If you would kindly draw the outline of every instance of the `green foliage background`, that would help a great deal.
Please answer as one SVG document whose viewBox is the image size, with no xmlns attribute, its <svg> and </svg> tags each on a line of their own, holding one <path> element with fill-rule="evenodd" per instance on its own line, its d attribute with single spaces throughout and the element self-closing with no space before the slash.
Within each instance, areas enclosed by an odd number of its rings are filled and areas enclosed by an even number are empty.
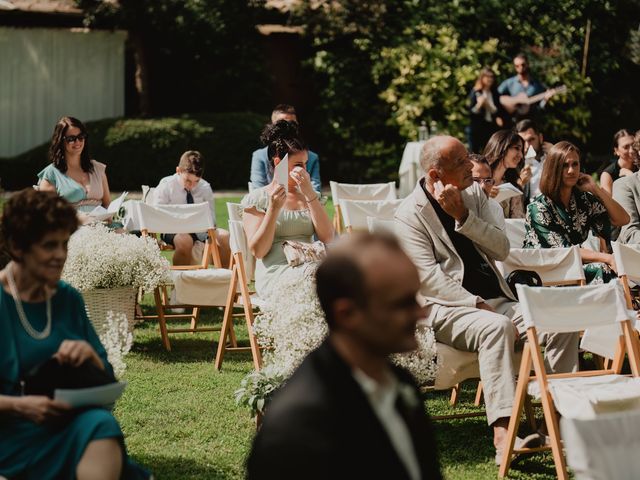
<svg viewBox="0 0 640 480">
<path fill-rule="evenodd" d="M 529 54 L 533 74 L 548 86 L 567 85 L 569 94 L 555 97 L 545 111 L 542 128 L 550 140 L 570 139 L 595 154 L 609 153 L 611 136 L 619 128 L 637 129 L 640 125 L 640 102 L 631 78 L 638 78 L 640 71 L 628 51 L 630 38 L 640 19 L 640 3 L 633 0 L 569 0 L 560 2 L 533 0 L 455 0 L 447 2 L 408 0 L 361 2 L 354 0 L 302 2 L 290 13 L 291 19 L 306 25 L 307 38 L 314 52 L 308 63 L 320 87 L 322 102 L 318 114 L 323 144 L 341 164 L 339 170 L 360 180 L 394 178 L 404 141 L 416 139 L 419 121 L 435 121 L 440 129 L 462 138 L 467 121 L 466 100 L 469 91 L 482 65 L 493 66 L 501 80 L 512 75 L 511 59 L 519 50 Z M 581 75 L 587 20 L 592 22 L 586 76 Z"/>
<path fill-rule="evenodd" d="M 139 190 L 142 184 L 155 186 L 161 178 L 173 173 L 183 152 L 191 149 L 198 150 L 205 156 L 205 167 L 204 178 L 212 184 L 214 190 L 224 188 L 246 188 L 250 167 L 251 153 L 260 146 L 257 137 L 261 129 L 268 120 L 266 116 L 250 113 L 223 113 L 219 114 L 201 114 L 145 119 L 108 119 L 88 123 L 90 156 L 107 165 L 107 174 L 112 191 Z M 12 190 L 35 184 L 37 180 L 36 174 L 48 164 L 47 153 L 50 144 L 46 143 L 12 159 L 0 159 L 0 176 L 4 188 Z"/>
</svg>

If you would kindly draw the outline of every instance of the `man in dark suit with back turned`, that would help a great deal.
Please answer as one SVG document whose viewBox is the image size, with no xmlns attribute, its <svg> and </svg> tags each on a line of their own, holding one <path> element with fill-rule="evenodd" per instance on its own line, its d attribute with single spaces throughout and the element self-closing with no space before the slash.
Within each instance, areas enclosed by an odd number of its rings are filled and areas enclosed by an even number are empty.
<svg viewBox="0 0 640 480">
<path fill-rule="evenodd" d="M 329 336 L 318 349 L 310 353 L 268 405 L 262 426 L 256 436 L 247 463 L 247 478 L 252 479 L 355 479 L 441 479 L 436 452 L 435 441 L 419 390 L 409 372 L 390 364 L 388 354 L 416 350 L 415 325 L 425 314 L 415 298 L 420 284 L 416 269 L 393 237 L 359 233 L 342 240 L 332 248 L 316 274 L 318 296 L 329 327 Z"/>
</svg>

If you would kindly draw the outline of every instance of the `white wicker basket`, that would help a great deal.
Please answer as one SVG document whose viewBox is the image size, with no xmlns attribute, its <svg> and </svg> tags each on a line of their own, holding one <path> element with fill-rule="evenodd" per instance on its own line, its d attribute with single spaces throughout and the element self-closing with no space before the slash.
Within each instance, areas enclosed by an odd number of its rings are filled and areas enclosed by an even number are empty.
<svg viewBox="0 0 640 480">
<path fill-rule="evenodd" d="M 99 336 L 104 331 L 108 311 L 112 311 L 114 315 L 121 313 L 126 314 L 129 325 L 129 331 L 133 330 L 135 311 L 135 303 L 137 292 L 137 288 L 133 287 L 121 287 L 109 289 L 94 289 L 81 291 L 85 301 L 88 316 Z"/>
</svg>

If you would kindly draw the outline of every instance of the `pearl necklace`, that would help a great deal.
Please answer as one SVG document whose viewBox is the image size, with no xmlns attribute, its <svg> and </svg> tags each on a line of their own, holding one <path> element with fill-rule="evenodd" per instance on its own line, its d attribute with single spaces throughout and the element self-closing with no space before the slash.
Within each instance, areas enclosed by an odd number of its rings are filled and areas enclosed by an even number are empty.
<svg viewBox="0 0 640 480">
<path fill-rule="evenodd" d="M 51 302 L 51 298 L 47 296 L 46 303 L 46 316 L 47 322 L 44 329 L 40 332 L 34 329 L 28 320 L 22 305 L 13 275 L 11 266 L 6 270 L 10 290 L 15 303 L 18 316 L 23 327 L 28 334 L 33 338 L 37 340 L 42 340 L 46 338 L 50 335 L 52 322 Z"/>
</svg>

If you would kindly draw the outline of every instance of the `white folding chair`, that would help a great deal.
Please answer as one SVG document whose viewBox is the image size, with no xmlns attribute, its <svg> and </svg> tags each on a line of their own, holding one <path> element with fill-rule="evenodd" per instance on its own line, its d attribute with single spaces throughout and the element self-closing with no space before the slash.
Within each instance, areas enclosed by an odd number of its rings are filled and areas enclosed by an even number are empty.
<svg viewBox="0 0 640 480">
<path fill-rule="evenodd" d="M 142 202 L 146 204 L 153 205 L 154 203 L 154 194 L 156 187 L 150 187 L 147 185 L 143 185 L 141 186 L 142 194 Z"/>
<path fill-rule="evenodd" d="M 604 414 L 589 419 L 562 417 L 560 421 L 560 429 L 566 453 L 567 463 L 576 480 L 603 480 L 607 479 L 626 480 L 636 480 L 640 471 L 640 434 L 640 412 L 637 408 Z"/>
<path fill-rule="evenodd" d="M 189 233 L 206 231 L 208 235 L 199 265 L 172 266 L 172 283 L 175 290 L 177 303 L 171 304 L 166 285 L 156 288 L 154 293 L 157 315 L 144 316 L 145 319 L 158 319 L 163 343 L 167 350 L 171 350 L 168 334 L 175 333 L 215 331 L 220 328 L 199 328 L 197 324 L 201 307 L 224 307 L 232 276 L 231 270 L 221 268 L 220 256 L 215 239 L 215 227 L 209 204 L 205 203 L 181 205 L 148 205 L 142 202 L 137 202 L 132 205 L 143 235 L 151 233 Z M 167 328 L 166 321 L 174 319 L 191 319 L 190 328 Z M 177 308 L 191 308 L 191 313 L 166 313 Z M 215 268 L 208 268 L 211 260 Z"/>
<path fill-rule="evenodd" d="M 243 208 L 241 204 L 237 203 L 228 202 L 226 203 L 228 214 L 228 219 L 231 221 L 242 221 L 242 216 Z"/>
<path fill-rule="evenodd" d="M 567 248 L 541 248 L 533 249 L 511 248 L 509 255 L 505 260 L 495 263 L 498 268 L 505 277 L 515 270 L 527 270 L 534 271 L 539 274 L 544 286 L 565 285 L 585 285 L 585 279 L 583 266 L 578 245 Z"/>
<path fill-rule="evenodd" d="M 340 208 L 345 228 L 349 234 L 355 231 L 368 231 L 367 217 L 374 217 L 381 220 L 393 220 L 396 210 L 403 200 L 340 200 Z"/>
<path fill-rule="evenodd" d="M 507 218 L 505 220 L 506 234 L 509 240 L 510 246 L 512 248 L 517 248 L 519 249 L 523 247 L 525 236 L 526 230 L 525 223 L 526 225 L 525 219 L 513 219 Z"/>
<path fill-rule="evenodd" d="M 371 216 L 367 216 L 366 220 L 368 229 L 370 233 L 390 233 L 395 234 L 395 221 L 392 219 L 383 219 Z"/>
<path fill-rule="evenodd" d="M 632 296 L 630 288 L 630 281 L 636 283 L 640 283 L 640 245 L 635 245 L 623 244 L 619 242 L 611 242 L 612 249 L 617 269 L 618 276 L 623 284 L 628 309 L 633 309 Z"/>
<path fill-rule="evenodd" d="M 232 273 L 230 285 L 226 301 L 222 327 L 215 360 L 215 368 L 220 371 L 226 351 L 251 351 L 254 365 L 256 371 L 261 368 L 262 360 L 260 349 L 253 328 L 255 315 L 254 308 L 259 308 L 261 302 L 257 294 L 250 292 L 249 285 L 251 277 L 244 267 L 249 264 L 254 264 L 247 242 L 242 223 L 236 220 L 229 220 L 230 244 L 232 256 L 230 269 Z M 250 343 L 250 347 L 238 347 L 233 327 L 233 318 L 239 316 L 245 318 Z M 232 313 L 234 308 L 243 308 L 243 313 L 237 314 Z M 231 346 L 226 346 L 228 340 Z"/>
<path fill-rule="evenodd" d="M 637 335 L 633 331 L 630 319 L 636 316 L 627 309 L 622 286 L 617 280 L 604 285 L 557 288 L 517 285 L 518 295 L 527 332 L 527 341 L 524 346 L 513 406 L 508 429 L 508 438 L 498 476 L 503 479 L 508 473 L 513 453 L 527 453 L 551 449 L 558 478 L 564 480 L 568 478 L 562 446 L 556 409 L 564 417 L 592 418 L 620 403 L 620 392 L 633 391 L 640 397 L 640 355 Z M 621 329 L 612 368 L 571 373 L 547 374 L 538 340 L 538 332 L 559 333 L 576 332 L 600 327 L 617 328 Z M 541 400 L 545 421 L 552 446 L 514 451 L 514 444 L 523 407 L 527 393 Z M 620 375 L 624 358 L 626 350 L 634 379 Z M 531 366 L 535 372 L 531 376 Z"/>
<path fill-rule="evenodd" d="M 352 184 L 330 181 L 330 185 L 334 210 L 333 222 L 336 233 L 342 234 L 342 216 L 340 202 L 342 200 L 393 200 L 397 199 L 397 194 L 394 182 L 371 184 Z"/>
</svg>

